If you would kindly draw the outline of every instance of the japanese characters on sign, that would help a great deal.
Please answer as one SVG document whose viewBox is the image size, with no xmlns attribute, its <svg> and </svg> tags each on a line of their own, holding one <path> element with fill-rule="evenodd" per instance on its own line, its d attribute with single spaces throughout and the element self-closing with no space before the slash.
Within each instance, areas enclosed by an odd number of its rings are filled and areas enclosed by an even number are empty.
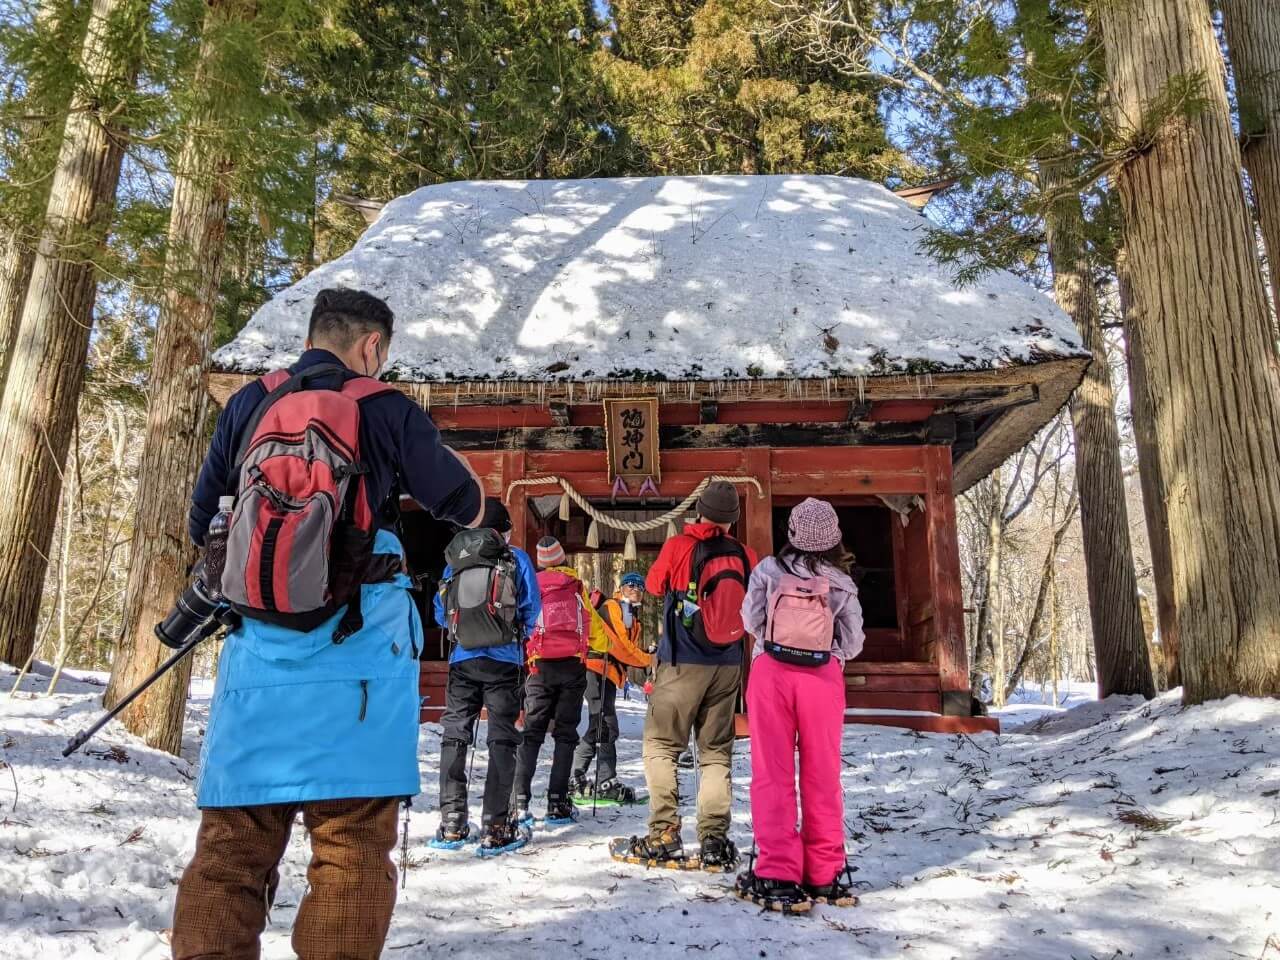
<svg viewBox="0 0 1280 960">
<path fill-rule="evenodd" d="M 655 481 L 660 480 L 660 449 L 658 403 L 656 398 L 608 399 L 604 401 L 606 442 L 609 478 L 639 479 L 651 478 Z"/>
</svg>

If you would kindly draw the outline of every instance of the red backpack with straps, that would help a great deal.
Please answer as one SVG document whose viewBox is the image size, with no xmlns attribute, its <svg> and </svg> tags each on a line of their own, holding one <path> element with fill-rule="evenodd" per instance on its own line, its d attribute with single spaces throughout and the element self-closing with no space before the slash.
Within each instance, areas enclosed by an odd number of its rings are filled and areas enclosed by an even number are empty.
<svg viewBox="0 0 1280 960">
<path fill-rule="evenodd" d="M 537 575 L 541 598 L 542 610 L 536 627 L 529 641 L 529 652 L 532 657 L 550 660 L 575 658 L 585 658 L 588 648 L 590 621 L 581 593 L 582 583 L 567 573 L 555 570 L 542 570 Z"/>
<path fill-rule="evenodd" d="M 255 410 L 244 430 L 234 466 L 236 493 L 221 584 L 224 596 L 241 615 L 302 631 L 312 630 L 354 599 L 333 639 L 338 642 L 360 628 L 359 587 L 369 577 L 375 526 L 366 491 L 359 444 L 360 402 L 394 389 L 368 377 L 345 378 L 337 389 L 311 386 L 316 379 L 345 377 L 350 371 L 333 364 L 321 364 L 292 375 L 286 370 L 272 372 L 261 379 L 268 393 Z"/>
<path fill-rule="evenodd" d="M 689 585 L 682 598 L 682 623 L 697 640 L 714 647 L 729 647 L 740 641 L 745 633 L 741 610 L 751 570 L 749 558 L 743 545 L 727 534 L 721 534 L 698 542 L 692 554 Z"/>
</svg>

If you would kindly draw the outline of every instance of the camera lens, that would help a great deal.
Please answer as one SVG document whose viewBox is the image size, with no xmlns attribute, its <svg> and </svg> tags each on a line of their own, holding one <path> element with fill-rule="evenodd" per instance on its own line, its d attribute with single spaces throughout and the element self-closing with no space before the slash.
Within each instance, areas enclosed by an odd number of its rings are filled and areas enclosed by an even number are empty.
<svg viewBox="0 0 1280 960">
<path fill-rule="evenodd" d="M 161 623 L 157 624 L 154 630 L 156 636 L 162 643 L 171 648 L 178 648 L 184 645 L 196 631 L 219 610 L 220 604 L 210 596 L 204 584 L 200 579 L 195 579 L 179 598 L 174 607 Z"/>
</svg>

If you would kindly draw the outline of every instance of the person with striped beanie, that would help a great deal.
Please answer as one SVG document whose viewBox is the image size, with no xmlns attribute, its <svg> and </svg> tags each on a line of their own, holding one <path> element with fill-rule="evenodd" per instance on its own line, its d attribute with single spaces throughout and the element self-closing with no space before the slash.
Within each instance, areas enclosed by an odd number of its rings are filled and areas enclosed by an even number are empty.
<svg viewBox="0 0 1280 960">
<path fill-rule="evenodd" d="M 531 821 L 532 780 L 543 743 L 554 718 L 554 751 L 547 795 L 547 823 L 570 823 L 577 817 L 569 791 L 574 752 L 580 739 L 577 730 L 587 686 L 586 659 L 590 651 L 608 651 L 609 639 L 605 624 L 590 602 L 588 591 L 576 569 L 568 565 L 565 550 L 558 540 L 547 535 L 536 543 L 537 578 L 543 610 L 526 647 L 528 670 L 524 699 L 525 727 L 518 753 L 511 806 L 516 823 Z"/>
</svg>

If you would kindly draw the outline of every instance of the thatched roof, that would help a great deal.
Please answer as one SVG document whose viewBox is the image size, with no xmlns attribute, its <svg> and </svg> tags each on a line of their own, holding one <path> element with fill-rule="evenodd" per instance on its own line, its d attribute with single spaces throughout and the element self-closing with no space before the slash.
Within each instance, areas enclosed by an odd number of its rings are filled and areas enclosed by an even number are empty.
<svg viewBox="0 0 1280 960">
<path fill-rule="evenodd" d="M 963 396 L 971 384 L 1033 385 L 1036 400 L 1001 418 L 1008 440 L 984 443 L 993 454 L 1012 452 L 1057 409 L 1077 383 L 1087 356 L 1069 319 L 1049 298 L 1006 272 L 960 289 L 920 247 L 928 224 L 908 201 L 871 182 L 832 176 L 716 176 L 515 182 L 458 182 L 425 187 L 388 204 L 353 249 L 274 297 L 214 359 L 219 372 L 253 374 L 287 364 L 301 352 L 312 299 L 325 286 L 364 288 L 386 299 L 397 316 L 389 372 L 424 400 L 586 398 L 617 393 L 653 392 L 663 396 Z"/>
</svg>

